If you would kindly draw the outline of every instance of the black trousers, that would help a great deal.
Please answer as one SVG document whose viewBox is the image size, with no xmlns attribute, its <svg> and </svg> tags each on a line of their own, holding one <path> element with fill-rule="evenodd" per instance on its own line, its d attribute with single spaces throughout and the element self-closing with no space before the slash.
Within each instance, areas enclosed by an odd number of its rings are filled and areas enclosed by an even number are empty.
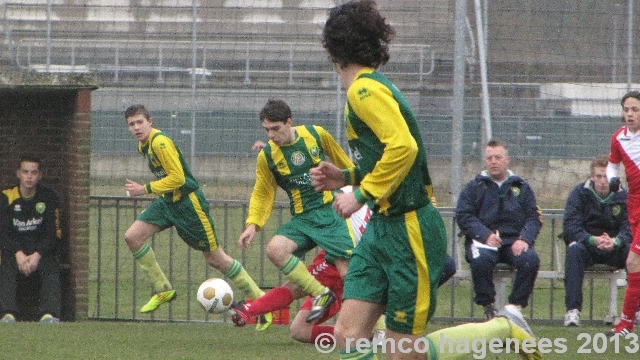
<svg viewBox="0 0 640 360">
<path fill-rule="evenodd" d="M 43 256 L 40 260 L 37 269 L 28 277 L 37 277 L 40 284 L 38 297 L 39 311 L 39 317 L 45 314 L 50 314 L 56 317 L 60 318 L 61 300 L 61 291 L 59 263 L 56 257 L 48 256 Z M 18 269 L 15 256 L 4 256 L 4 253 L 0 265 L 0 317 L 9 312 L 19 318 L 21 314 L 17 302 L 17 290 L 20 283 L 19 279 L 25 277 Z"/>
</svg>

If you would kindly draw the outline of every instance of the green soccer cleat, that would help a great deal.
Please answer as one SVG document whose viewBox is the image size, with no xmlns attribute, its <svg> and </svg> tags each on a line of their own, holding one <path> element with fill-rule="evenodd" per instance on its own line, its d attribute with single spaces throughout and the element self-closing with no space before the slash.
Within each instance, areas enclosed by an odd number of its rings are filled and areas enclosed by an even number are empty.
<svg viewBox="0 0 640 360">
<path fill-rule="evenodd" d="M 177 294 L 175 290 L 170 290 L 168 291 L 164 291 L 156 294 L 150 299 L 148 303 L 143 306 L 140 310 L 141 313 L 146 313 L 151 312 L 157 309 L 161 305 L 168 302 L 175 300 L 177 298 Z"/>
<path fill-rule="evenodd" d="M 256 331 L 263 331 L 268 329 L 272 323 L 273 319 L 272 313 L 268 313 L 266 314 L 260 315 L 256 317 Z"/>
</svg>

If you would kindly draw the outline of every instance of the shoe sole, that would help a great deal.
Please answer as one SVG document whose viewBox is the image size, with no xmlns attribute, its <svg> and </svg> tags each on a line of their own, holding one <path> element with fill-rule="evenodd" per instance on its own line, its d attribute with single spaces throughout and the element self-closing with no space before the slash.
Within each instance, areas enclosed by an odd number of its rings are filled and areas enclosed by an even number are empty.
<svg viewBox="0 0 640 360">
<path fill-rule="evenodd" d="M 518 313 L 510 311 L 506 308 L 501 309 L 495 316 L 500 316 L 504 317 L 528 333 L 531 337 L 535 337 L 535 336 L 532 330 L 526 322 L 526 321 L 522 315 Z"/>
</svg>

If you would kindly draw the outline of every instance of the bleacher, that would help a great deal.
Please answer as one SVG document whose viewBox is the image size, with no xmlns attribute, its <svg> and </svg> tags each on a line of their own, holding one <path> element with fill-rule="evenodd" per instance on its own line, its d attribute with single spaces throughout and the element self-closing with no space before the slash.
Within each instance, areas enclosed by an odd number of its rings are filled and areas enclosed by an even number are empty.
<svg viewBox="0 0 640 360">
<path fill-rule="evenodd" d="M 26 71 L 47 72 L 97 72 L 101 86 L 166 86 L 191 87 L 194 70 L 201 87 L 279 87 L 326 88 L 335 85 L 334 72 L 320 43 L 321 30 L 327 11 L 336 2 L 327 0 L 272 1 L 250 1 L 236 0 L 212 1 L 193 9 L 190 1 L 181 0 L 145 6 L 133 6 L 127 1 L 115 0 L 100 2 L 89 0 L 72 4 L 54 0 L 51 6 L 25 0 L 5 4 L 3 22 L 9 61 Z M 393 61 L 385 71 L 398 76 L 393 80 L 401 87 L 418 88 L 433 84 L 434 73 L 450 66 L 450 61 L 442 62 L 435 46 L 424 44 L 425 21 L 421 17 L 427 10 L 432 12 L 439 7 L 426 8 L 418 1 L 410 1 L 401 8 L 380 2 L 379 7 L 389 6 L 388 15 L 398 34 L 397 40 L 391 47 Z M 194 26 L 197 44 L 194 50 Z"/>
</svg>

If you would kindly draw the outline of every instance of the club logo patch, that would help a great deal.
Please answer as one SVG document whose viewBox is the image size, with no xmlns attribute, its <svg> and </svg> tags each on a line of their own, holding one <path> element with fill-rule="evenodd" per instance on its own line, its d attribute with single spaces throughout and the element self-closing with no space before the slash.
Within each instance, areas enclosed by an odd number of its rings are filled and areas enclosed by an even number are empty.
<svg viewBox="0 0 640 360">
<path fill-rule="evenodd" d="M 36 211 L 40 214 L 44 213 L 44 212 L 46 208 L 46 204 L 43 202 L 38 202 L 35 207 Z"/>
<path fill-rule="evenodd" d="M 614 216 L 618 216 L 621 212 L 621 206 L 619 205 L 616 205 L 612 206 L 612 212 Z"/>
<path fill-rule="evenodd" d="M 318 157 L 319 155 L 319 149 L 317 145 L 314 145 L 309 148 L 309 151 L 312 157 Z"/>
<path fill-rule="evenodd" d="M 291 161 L 294 165 L 299 166 L 305 163 L 305 155 L 300 151 L 295 151 L 291 156 Z"/>
<path fill-rule="evenodd" d="M 514 187 L 513 189 L 512 187 L 512 192 L 515 197 L 519 196 L 521 191 L 520 192 L 520 188 Z"/>
</svg>

